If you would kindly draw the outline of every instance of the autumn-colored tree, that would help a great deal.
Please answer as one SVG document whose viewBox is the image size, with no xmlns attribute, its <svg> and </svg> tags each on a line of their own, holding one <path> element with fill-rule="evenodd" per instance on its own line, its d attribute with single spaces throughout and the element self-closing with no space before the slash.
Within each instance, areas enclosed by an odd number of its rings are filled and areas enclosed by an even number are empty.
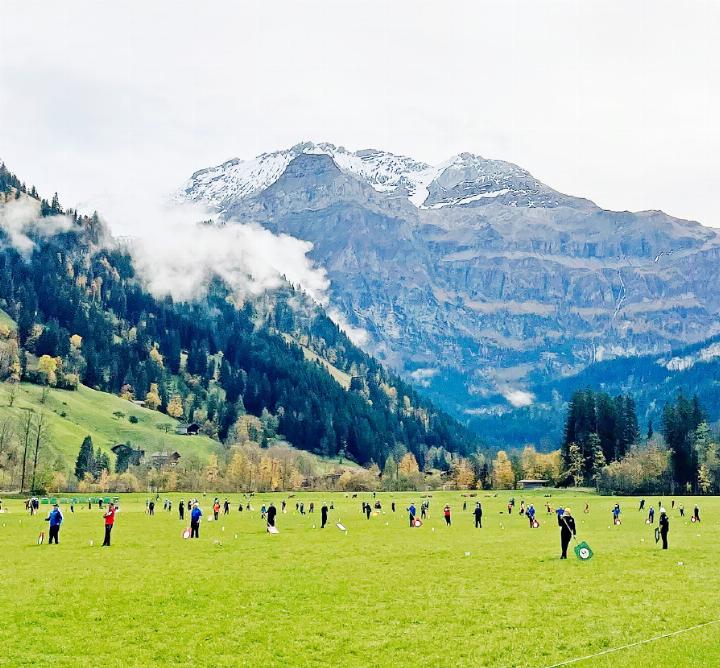
<svg viewBox="0 0 720 668">
<path fill-rule="evenodd" d="M 174 418 L 178 419 L 182 416 L 184 412 L 182 400 L 180 396 L 176 394 L 172 396 L 172 397 L 168 403 L 167 410 L 167 414 Z"/>
<path fill-rule="evenodd" d="M 461 457 L 457 459 L 453 468 L 453 479 L 458 489 L 469 489 L 473 487 L 475 483 L 475 475 L 473 467 L 467 459 Z"/>
<path fill-rule="evenodd" d="M 145 399 L 145 403 L 148 408 L 155 410 L 161 405 L 161 398 L 159 392 L 158 383 L 151 383 L 150 388 L 146 395 Z"/>
<path fill-rule="evenodd" d="M 581 449 L 579 445 L 575 443 L 571 443 L 569 447 L 568 468 L 567 473 L 570 478 L 571 476 L 576 487 L 583 483 L 583 478 L 584 462 Z"/>
<path fill-rule="evenodd" d="M 52 475 L 52 479 L 50 489 L 53 492 L 58 493 L 66 489 L 68 481 L 65 473 L 61 471 L 55 471 Z"/>
<path fill-rule="evenodd" d="M 415 474 L 419 472 L 419 467 L 417 461 L 415 457 L 412 453 L 408 452 L 401 459 L 399 463 L 398 470 L 399 474 L 410 475 Z"/>
<path fill-rule="evenodd" d="M 204 470 L 204 477 L 209 489 L 213 490 L 217 489 L 220 478 L 220 472 L 217 455 L 211 454 L 208 459 L 208 462 Z"/>
<path fill-rule="evenodd" d="M 705 464 L 701 464 L 699 468 L 698 475 L 698 484 L 703 494 L 707 494 L 712 487 L 712 480 L 710 476 L 708 466 Z"/>
<path fill-rule="evenodd" d="M 121 388 L 119 396 L 120 398 L 131 402 L 134 398 L 134 388 L 129 384 L 124 384 Z"/>
<path fill-rule="evenodd" d="M 301 489 L 303 485 L 305 479 L 301 472 L 297 469 L 293 469 L 290 474 L 289 482 L 289 486 L 291 490 L 296 491 Z"/>
<path fill-rule="evenodd" d="M 54 358 L 48 355 L 42 355 L 38 361 L 38 370 L 43 377 L 46 384 L 51 386 L 55 386 L 57 382 L 57 373 L 58 363 L 57 358 Z"/>
<path fill-rule="evenodd" d="M 494 489 L 510 489 L 514 488 L 515 482 L 515 477 L 510 459 L 505 451 L 500 450 L 493 461 L 492 466 L 492 477 Z"/>
<path fill-rule="evenodd" d="M 160 368 L 163 368 L 164 365 L 163 360 L 163 356 L 156 345 L 150 349 L 149 356 L 152 361 Z"/>
<path fill-rule="evenodd" d="M 78 334 L 73 334 L 70 338 L 70 344 L 73 349 L 78 350 L 81 348 L 82 344 L 82 337 Z"/>
</svg>

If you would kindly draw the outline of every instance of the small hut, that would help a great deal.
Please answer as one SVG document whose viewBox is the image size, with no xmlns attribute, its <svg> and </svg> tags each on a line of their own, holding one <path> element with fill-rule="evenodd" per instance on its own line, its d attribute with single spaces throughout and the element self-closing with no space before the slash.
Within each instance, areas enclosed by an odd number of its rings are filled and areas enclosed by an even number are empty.
<svg viewBox="0 0 720 668">
<path fill-rule="evenodd" d="M 544 488 L 549 482 L 549 481 L 542 479 L 524 479 L 517 482 L 521 489 L 525 489 L 527 490 Z"/>
</svg>

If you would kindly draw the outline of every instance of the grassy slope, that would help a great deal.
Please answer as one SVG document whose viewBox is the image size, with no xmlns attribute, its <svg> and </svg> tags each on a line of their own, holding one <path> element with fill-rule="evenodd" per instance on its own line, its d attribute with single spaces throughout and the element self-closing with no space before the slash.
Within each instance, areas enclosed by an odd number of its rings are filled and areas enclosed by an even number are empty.
<svg viewBox="0 0 720 668">
<path fill-rule="evenodd" d="M 483 530 L 472 528 L 472 499 L 463 513 L 460 493 L 434 493 L 430 518 L 421 529 L 408 529 L 404 509 L 413 496 L 381 494 L 385 513 L 367 520 L 358 511 L 369 493 L 352 500 L 341 494 L 303 494 L 289 500 L 290 513 L 278 516 L 279 536 L 267 536 L 257 510 L 271 495 L 257 495 L 254 512 L 236 513 L 238 496 L 231 494 L 232 514 L 218 522 L 203 522 L 199 541 L 183 541 L 177 514 L 160 511 L 152 519 L 144 514 L 144 494 L 124 498 L 109 551 L 98 547 L 102 537 L 101 512 L 84 508 L 66 516 L 59 546 L 33 544 L 46 523 L 23 514 L 20 501 L 10 501 L 10 513 L 0 515 L 1 582 L 0 666 L 241 666 L 430 666 L 543 667 L 719 618 L 717 607 L 720 498 L 700 498 L 704 522 L 697 526 L 671 512 L 670 551 L 659 550 L 634 499 L 622 498 L 623 526 L 610 527 L 610 511 L 615 499 L 553 491 L 552 504 L 573 505 L 581 539 L 587 540 L 596 554 L 590 562 L 560 561 L 558 527 L 544 512 L 542 493 L 513 492 L 516 499 L 534 500 L 542 527 L 531 531 L 522 517 L 502 513 L 510 493 L 479 494 L 485 510 Z M 627 668 L 645 665 L 659 668 L 720 665 L 720 624 L 575 665 Z M 330 527 L 320 531 L 318 514 L 301 516 L 293 512 L 296 499 L 335 501 Z M 440 509 L 448 501 L 454 510 L 453 527 L 445 528 Z M 336 520 L 345 522 L 347 535 L 333 527 Z M 201 499 L 207 517 L 212 494 Z M 390 513 L 390 498 L 397 500 L 398 513 Z M 589 516 L 581 512 L 586 499 L 592 508 Z M 682 499 L 689 512 L 695 501 Z"/>
<path fill-rule="evenodd" d="M 297 346 L 301 349 L 306 360 L 314 362 L 320 362 L 334 380 L 346 390 L 350 389 L 351 380 L 351 376 L 345 372 L 339 369 L 323 358 L 306 346 L 301 344 L 288 334 L 281 334 L 287 343 L 291 343 Z"/>
<path fill-rule="evenodd" d="M 8 326 L 11 329 L 16 329 L 16 324 L 9 314 L 7 314 L 4 310 L 0 309 L 0 324 Z"/>
<path fill-rule="evenodd" d="M 54 458 L 60 453 L 70 464 L 74 462 L 83 439 L 87 434 L 92 437 L 94 445 L 107 450 L 115 444 L 129 442 L 149 453 L 162 450 L 177 450 L 183 457 L 193 453 L 203 460 L 212 452 L 223 446 L 204 436 L 181 436 L 159 430 L 156 425 L 173 423 L 173 430 L 177 422 L 164 414 L 136 406 L 115 396 L 82 386 L 76 392 L 51 389 L 45 404 L 41 403 L 42 387 L 22 382 L 18 389 L 13 407 L 8 406 L 9 389 L 7 384 L 0 384 L 0 420 L 9 415 L 21 419 L 28 409 L 45 412 L 49 419 L 50 427 L 50 440 L 49 447 Z M 136 424 L 130 423 L 128 419 L 132 414 L 140 421 Z M 125 417 L 117 417 L 112 414 L 117 411 L 124 413 Z"/>
</svg>

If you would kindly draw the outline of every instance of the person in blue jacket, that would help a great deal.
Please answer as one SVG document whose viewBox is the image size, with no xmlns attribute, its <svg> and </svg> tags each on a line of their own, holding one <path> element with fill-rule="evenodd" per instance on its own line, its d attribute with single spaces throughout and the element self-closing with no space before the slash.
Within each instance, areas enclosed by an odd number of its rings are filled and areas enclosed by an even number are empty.
<svg viewBox="0 0 720 668">
<path fill-rule="evenodd" d="M 46 520 L 49 522 L 49 544 L 53 543 L 58 544 L 59 532 L 63 519 L 63 515 L 59 508 L 58 504 L 54 504 L 53 509 Z"/>
<path fill-rule="evenodd" d="M 613 523 L 617 525 L 619 521 L 619 517 L 621 513 L 620 507 L 618 503 L 616 503 L 612 510 L 613 518 Z"/>
<path fill-rule="evenodd" d="M 416 514 L 416 508 L 413 502 L 411 502 L 411 504 L 408 509 L 409 514 L 410 526 L 413 527 L 414 525 Z"/>
<path fill-rule="evenodd" d="M 535 517 L 535 512 L 536 512 L 533 504 L 530 504 L 527 509 L 526 513 L 527 519 L 528 517 L 530 527 L 532 528 Z"/>
<path fill-rule="evenodd" d="M 199 538 L 199 530 L 200 520 L 202 516 L 202 512 L 197 502 L 192 505 L 193 507 L 191 513 L 191 538 Z"/>
</svg>

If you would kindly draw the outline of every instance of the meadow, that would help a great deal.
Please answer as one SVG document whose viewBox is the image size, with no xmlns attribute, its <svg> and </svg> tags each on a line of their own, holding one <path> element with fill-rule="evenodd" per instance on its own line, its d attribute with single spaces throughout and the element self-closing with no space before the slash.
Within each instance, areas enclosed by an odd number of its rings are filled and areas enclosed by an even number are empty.
<svg viewBox="0 0 720 668">
<path fill-rule="evenodd" d="M 259 494 L 252 499 L 253 511 L 237 512 L 242 495 L 230 495 L 231 513 L 209 523 L 213 494 L 198 495 L 205 515 L 198 540 L 184 540 L 177 512 L 179 494 L 162 495 L 154 518 L 145 513 L 146 494 L 122 495 L 111 548 L 102 548 L 102 510 L 63 506 L 65 518 L 58 545 L 36 544 L 49 506 L 30 518 L 21 499 L 4 499 L 0 523 L 0 665 L 7 666 L 389 666 L 515 666 L 544 667 L 719 619 L 720 499 L 679 497 L 671 515 L 670 550 L 660 550 L 635 498 L 599 497 L 589 492 L 478 492 L 472 499 L 455 492 L 432 492 L 429 518 L 421 528 L 409 529 L 405 508 L 413 499 L 419 507 L 422 493 L 377 493 L 383 511 L 367 520 L 360 512 L 362 500 L 373 501 L 370 492 L 351 497 L 341 493 Z M 599 667 L 720 665 L 720 623 L 570 665 Z M 595 557 L 584 563 L 570 553 L 568 561 L 559 560 L 559 532 L 555 516 L 546 514 L 545 503 L 572 507 L 580 539 L 589 542 Z M 268 535 L 258 509 L 272 499 L 278 507 L 285 497 L 289 512 L 277 516 L 279 535 Z M 526 519 L 505 509 L 510 496 L 535 504 L 541 526 L 531 530 Z M 329 526 L 321 531 L 319 507 L 323 501 L 333 502 Z M 483 529 L 475 529 L 471 513 L 476 499 L 484 504 Z M 622 506 L 622 526 L 612 526 L 610 510 L 617 499 Z M 316 504 L 315 514 L 301 515 L 294 510 L 298 501 Z M 441 511 L 446 502 L 453 508 L 452 527 L 446 527 Z M 701 524 L 689 522 L 694 503 L 701 505 Z M 173 499 L 172 513 L 161 509 L 165 497 Z M 684 503 L 687 517 L 679 518 L 678 503 Z"/>
</svg>

